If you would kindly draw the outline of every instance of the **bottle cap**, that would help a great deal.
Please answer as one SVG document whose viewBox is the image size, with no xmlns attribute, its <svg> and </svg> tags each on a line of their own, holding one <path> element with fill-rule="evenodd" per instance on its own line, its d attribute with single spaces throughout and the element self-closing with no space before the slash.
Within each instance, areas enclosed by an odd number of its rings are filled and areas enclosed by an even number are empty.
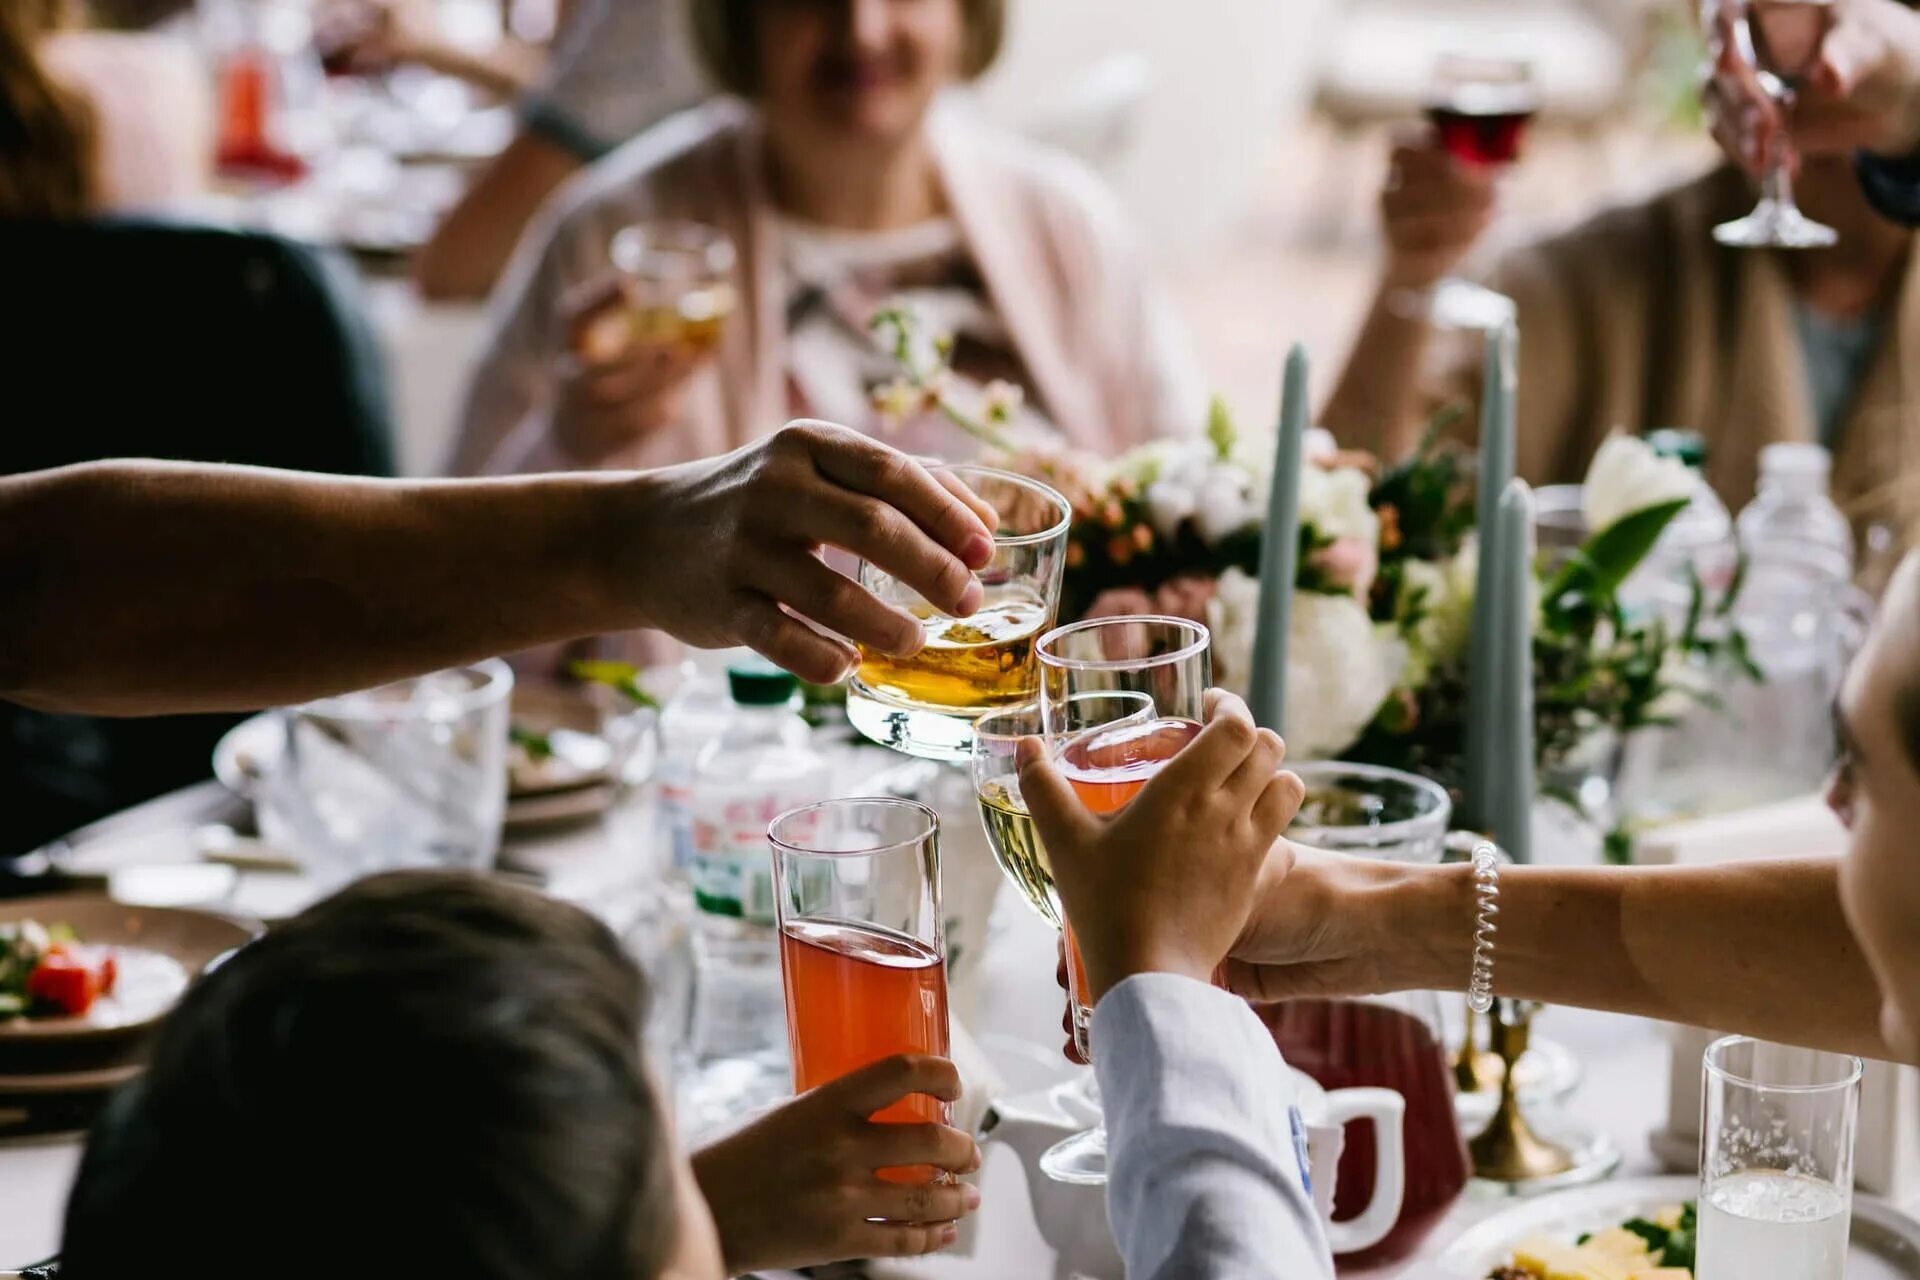
<svg viewBox="0 0 1920 1280">
<path fill-rule="evenodd" d="M 1760 468 L 1763 476 L 1784 478 L 1805 477 L 1825 477 L 1831 470 L 1831 457 L 1827 449 L 1817 443 L 1803 442 L 1781 442 L 1765 446 L 1760 452 Z"/>
<path fill-rule="evenodd" d="M 778 706 L 787 703 L 794 695 L 798 687 L 798 680 L 792 674 L 766 663 L 757 662 L 729 664 L 727 671 L 729 690 L 733 702 L 745 706 Z"/>
<path fill-rule="evenodd" d="M 1708 458 L 1708 447 L 1703 435 L 1699 431 L 1688 428 L 1660 428 L 1647 433 L 1645 440 L 1657 455 L 1674 458 L 1696 470 L 1703 470 Z"/>
</svg>

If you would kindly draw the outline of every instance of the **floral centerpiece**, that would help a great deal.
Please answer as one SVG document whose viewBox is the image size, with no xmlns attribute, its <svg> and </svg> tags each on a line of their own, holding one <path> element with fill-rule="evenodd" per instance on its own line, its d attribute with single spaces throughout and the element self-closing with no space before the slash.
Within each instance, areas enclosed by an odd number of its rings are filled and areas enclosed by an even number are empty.
<svg viewBox="0 0 1920 1280">
<path fill-rule="evenodd" d="M 1325 431 L 1310 432 L 1300 483 L 1300 554 L 1288 649 L 1288 747 L 1297 756 L 1367 761 L 1420 772 L 1458 790 L 1464 765 L 1468 636 L 1476 580 L 1474 458 L 1443 438 L 1457 411 L 1442 411 L 1410 458 L 1383 470 L 1369 454 L 1341 449 Z M 1242 434 L 1217 399 L 1201 436 L 1157 441 L 1110 460 L 1058 449 L 1021 448 L 1001 434 L 1005 392 L 991 392 L 977 411 L 951 401 L 938 360 L 915 360 L 911 317 L 884 311 L 875 324 L 893 333 L 904 373 L 876 401 L 893 414 L 937 410 L 983 440 L 987 462 L 1038 478 L 1060 490 L 1074 507 L 1060 619 L 1152 612 L 1204 620 L 1214 632 L 1215 679 L 1243 694 L 1249 682 L 1258 600 L 1257 570 L 1274 442 Z M 1533 660 L 1538 766 L 1547 777 L 1596 736 L 1665 723 L 1708 694 L 1703 669 L 1725 662 L 1758 677 L 1729 615 L 1740 582 L 1713 599 L 1696 580 L 1685 619 L 1627 613 L 1619 589 L 1647 557 L 1667 525 L 1689 504 L 1694 475 L 1636 438 L 1614 437 L 1597 453 L 1585 487 L 1587 540 L 1559 563 L 1537 558 Z"/>
</svg>

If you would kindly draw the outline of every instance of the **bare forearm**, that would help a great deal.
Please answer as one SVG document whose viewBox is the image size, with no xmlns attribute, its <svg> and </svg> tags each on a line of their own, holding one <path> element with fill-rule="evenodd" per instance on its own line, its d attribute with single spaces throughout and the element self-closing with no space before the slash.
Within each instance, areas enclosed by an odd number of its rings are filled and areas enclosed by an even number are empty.
<svg viewBox="0 0 1920 1280">
<path fill-rule="evenodd" d="M 576 635 L 635 625 L 641 620 L 612 584 L 618 561 L 614 517 L 631 475 L 561 476 L 464 483 L 365 481 L 248 469 L 115 461 L 0 480 L 0 609 L 8 621 L 0 662 L 0 696 L 49 709 L 125 714 L 248 708 L 299 700 Z"/>
<path fill-rule="evenodd" d="M 1350 446 L 1372 450 L 1388 462 L 1404 455 L 1417 444 L 1422 368 L 1431 334 L 1430 326 L 1422 319 L 1410 318 L 1395 310 L 1394 299 L 1400 288 L 1388 280 L 1379 288 L 1334 389 L 1321 414 L 1321 424 Z"/>
<path fill-rule="evenodd" d="M 1794 860 L 1679 868 L 1508 868 L 1502 873 L 1495 984 L 1499 994 L 1626 1013 L 1884 1058 L 1891 1055 L 1880 1034 L 1878 989 L 1842 913 L 1834 860 Z M 1399 888 L 1397 914 L 1431 944 L 1422 954 L 1436 958 L 1432 982 L 1457 987 L 1469 971 L 1471 890 L 1466 867 L 1450 867 Z"/>
<path fill-rule="evenodd" d="M 484 299 L 506 266 L 522 234 L 548 196 L 582 165 L 578 156 L 538 136 L 522 132 L 478 174 L 470 188 L 446 215 L 416 260 L 415 281 L 424 296 L 439 302 Z"/>
</svg>

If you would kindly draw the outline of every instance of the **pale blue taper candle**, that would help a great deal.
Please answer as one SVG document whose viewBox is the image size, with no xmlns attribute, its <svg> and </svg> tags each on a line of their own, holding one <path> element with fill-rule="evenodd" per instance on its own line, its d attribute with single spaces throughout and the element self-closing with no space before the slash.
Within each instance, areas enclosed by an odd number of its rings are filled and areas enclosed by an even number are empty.
<svg viewBox="0 0 1920 1280">
<path fill-rule="evenodd" d="M 1513 479 L 1501 494 L 1495 519 L 1499 530 L 1502 622 L 1498 682 L 1499 695 L 1494 798 L 1493 831 L 1497 842 L 1516 862 L 1531 861 L 1531 816 L 1535 793 L 1535 737 L 1532 660 L 1533 585 L 1531 567 L 1534 504 L 1530 488 L 1522 480 Z"/>
<path fill-rule="evenodd" d="M 1492 791 L 1498 787 L 1493 756 L 1498 688 L 1493 675 L 1497 669 L 1498 593 L 1494 590 L 1496 567 L 1501 563 L 1497 514 L 1499 500 L 1515 471 L 1514 402 L 1516 387 L 1517 330 L 1511 321 L 1487 333 L 1482 395 L 1477 496 L 1478 560 L 1467 671 L 1468 694 L 1462 822 L 1469 829 L 1487 830 L 1493 823 Z"/>
<path fill-rule="evenodd" d="M 1299 487 L 1308 412 L 1308 366 L 1304 348 L 1296 343 L 1287 357 L 1266 522 L 1263 529 L 1259 570 L 1259 596 L 1249 688 L 1250 709 L 1257 724 L 1284 734 L 1286 679 L 1292 598 L 1298 574 L 1299 544 Z"/>
</svg>

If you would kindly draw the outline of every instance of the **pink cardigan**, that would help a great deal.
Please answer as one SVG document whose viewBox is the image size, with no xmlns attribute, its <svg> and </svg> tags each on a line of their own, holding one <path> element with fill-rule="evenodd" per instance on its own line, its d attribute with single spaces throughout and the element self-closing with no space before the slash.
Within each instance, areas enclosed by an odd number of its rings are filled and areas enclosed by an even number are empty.
<svg viewBox="0 0 1920 1280">
<path fill-rule="evenodd" d="M 726 452 L 771 432 L 788 418 L 779 230 L 765 186 L 761 131 L 754 110 L 736 101 L 719 100 L 668 119 L 591 168 L 560 193 L 525 236 L 490 306 L 490 336 L 470 384 L 450 468 L 454 474 L 530 472 L 580 467 L 553 442 L 547 426 L 554 393 L 553 362 L 564 346 L 559 306 L 571 289 L 607 273 L 609 240 L 622 225 L 647 217 L 694 219 L 724 228 L 739 246 L 743 304 L 727 327 L 716 359 L 691 387 L 681 419 L 598 465 L 648 468 Z M 1197 431 L 1204 417 L 1204 388 L 1171 313 L 1153 287 L 1119 210 L 1100 181 L 1074 161 L 982 126 L 957 105 L 942 104 L 926 123 L 953 217 L 1049 416 L 1070 444 L 1110 455 L 1150 438 Z"/>
</svg>

